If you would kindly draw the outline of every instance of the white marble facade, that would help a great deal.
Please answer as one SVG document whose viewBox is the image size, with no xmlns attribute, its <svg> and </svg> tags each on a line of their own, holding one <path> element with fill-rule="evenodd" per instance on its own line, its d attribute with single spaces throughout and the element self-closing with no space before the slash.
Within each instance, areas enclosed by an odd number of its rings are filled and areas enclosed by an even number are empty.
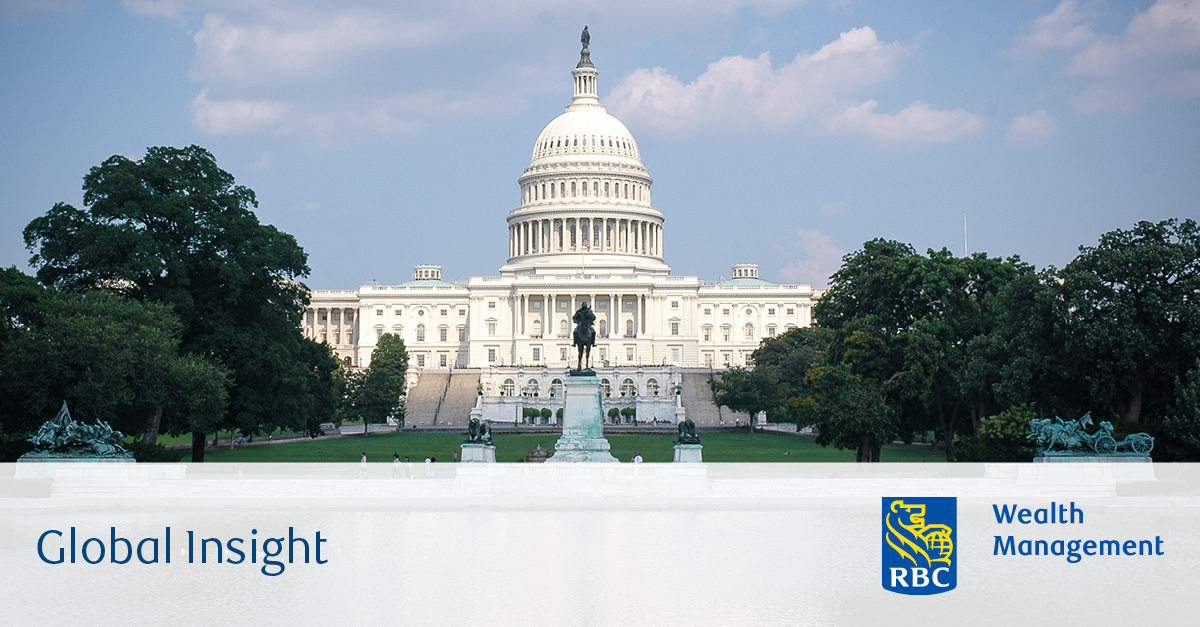
<svg viewBox="0 0 1200 627">
<path fill-rule="evenodd" d="M 669 387 L 677 384 L 679 368 L 743 366 L 763 338 L 811 324 L 811 308 L 821 292 L 806 285 L 780 285 L 760 279 L 756 264 L 734 264 L 730 278 L 707 282 L 692 276 L 674 276 L 665 261 L 664 213 L 651 204 L 652 179 L 642 163 L 637 143 L 623 123 L 607 113 L 597 98 L 598 73 L 585 56 L 573 72 L 576 93 L 566 111 L 548 124 L 535 142 L 531 162 L 518 179 L 520 204 L 506 216 L 510 256 L 497 276 L 473 277 L 465 281 L 443 281 L 439 265 L 416 266 L 412 281 L 398 285 L 364 285 L 355 290 L 315 290 L 303 322 L 307 336 L 331 344 L 339 359 L 354 367 L 367 367 L 377 338 L 384 333 L 400 334 L 408 348 L 413 382 L 424 372 L 464 368 L 481 369 L 485 397 L 520 395 L 531 379 L 548 388 L 574 360 L 570 317 L 586 301 L 596 313 L 598 336 L 592 359 L 617 389 L 629 378 L 644 398 L 655 383 L 664 395 L 661 411 L 647 407 L 652 415 L 670 413 Z"/>
</svg>

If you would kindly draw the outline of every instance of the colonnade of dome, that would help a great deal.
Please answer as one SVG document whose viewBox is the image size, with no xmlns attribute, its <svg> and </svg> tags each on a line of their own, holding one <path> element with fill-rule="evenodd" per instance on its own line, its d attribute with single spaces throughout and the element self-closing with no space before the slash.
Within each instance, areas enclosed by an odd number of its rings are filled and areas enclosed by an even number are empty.
<svg viewBox="0 0 1200 627">
<path fill-rule="evenodd" d="M 515 258 L 532 255 L 562 253 L 613 253 L 649 256 L 661 259 L 662 230 L 660 223 L 644 220 L 598 217 L 528 219 L 510 225 L 509 258 Z"/>
</svg>

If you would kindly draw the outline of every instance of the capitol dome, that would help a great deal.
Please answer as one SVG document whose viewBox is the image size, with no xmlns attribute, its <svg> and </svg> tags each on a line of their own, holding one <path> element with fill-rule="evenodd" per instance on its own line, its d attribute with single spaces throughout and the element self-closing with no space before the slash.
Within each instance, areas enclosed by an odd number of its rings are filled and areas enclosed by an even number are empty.
<svg viewBox="0 0 1200 627">
<path fill-rule="evenodd" d="M 518 180 L 521 189 L 520 206 L 508 214 L 510 250 L 508 265 L 501 271 L 514 272 L 555 273 L 567 268 L 590 273 L 670 273 L 662 257 L 662 213 L 651 205 L 651 177 L 643 164 L 637 143 L 627 126 L 607 112 L 598 97 L 598 72 L 592 64 L 586 46 L 573 73 L 574 96 L 564 112 L 546 125 L 535 142 L 530 163 Z"/>
</svg>

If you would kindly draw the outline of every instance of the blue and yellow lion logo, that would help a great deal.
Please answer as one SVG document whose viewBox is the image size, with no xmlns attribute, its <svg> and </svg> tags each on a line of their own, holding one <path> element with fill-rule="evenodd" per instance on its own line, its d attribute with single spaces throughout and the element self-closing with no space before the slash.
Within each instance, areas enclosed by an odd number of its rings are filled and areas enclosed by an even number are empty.
<svg viewBox="0 0 1200 627">
<path fill-rule="evenodd" d="M 935 563 L 942 563 L 950 567 L 954 546 L 952 538 L 953 531 L 950 526 L 942 524 L 925 524 L 926 504 L 907 504 L 902 500 L 891 501 L 886 519 L 887 532 L 886 541 L 900 556 L 912 562 L 914 566 L 932 568 Z"/>
</svg>

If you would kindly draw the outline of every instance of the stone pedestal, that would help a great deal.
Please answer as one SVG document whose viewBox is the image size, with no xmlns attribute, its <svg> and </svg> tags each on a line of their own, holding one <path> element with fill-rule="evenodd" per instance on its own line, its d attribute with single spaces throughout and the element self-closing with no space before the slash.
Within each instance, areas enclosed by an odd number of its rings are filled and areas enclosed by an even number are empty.
<svg viewBox="0 0 1200 627">
<path fill-rule="evenodd" d="M 1083 456 L 1051 455 L 1047 456 L 1039 455 L 1032 460 L 1034 464 L 1117 464 L 1110 467 L 1114 478 L 1119 482 L 1150 481 L 1156 481 L 1152 459 L 1145 455 L 1096 455 Z"/>
<path fill-rule="evenodd" d="M 603 434 L 603 412 L 599 378 L 592 374 L 568 376 L 564 385 L 563 435 L 555 445 L 555 454 L 548 459 L 546 463 L 595 462 L 618 463 L 617 459 L 610 454 L 610 446 Z"/>
<path fill-rule="evenodd" d="M 698 444 L 674 444 L 674 462 L 681 463 L 702 463 L 702 445 Z"/>
<path fill-rule="evenodd" d="M 462 463 L 472 462 L 495 463 L 495 446 L 490 444 L 478 443 L 470 443 L 464 442 L 461 446 L 462 451 L 461 460 Z"/>
</svg>

